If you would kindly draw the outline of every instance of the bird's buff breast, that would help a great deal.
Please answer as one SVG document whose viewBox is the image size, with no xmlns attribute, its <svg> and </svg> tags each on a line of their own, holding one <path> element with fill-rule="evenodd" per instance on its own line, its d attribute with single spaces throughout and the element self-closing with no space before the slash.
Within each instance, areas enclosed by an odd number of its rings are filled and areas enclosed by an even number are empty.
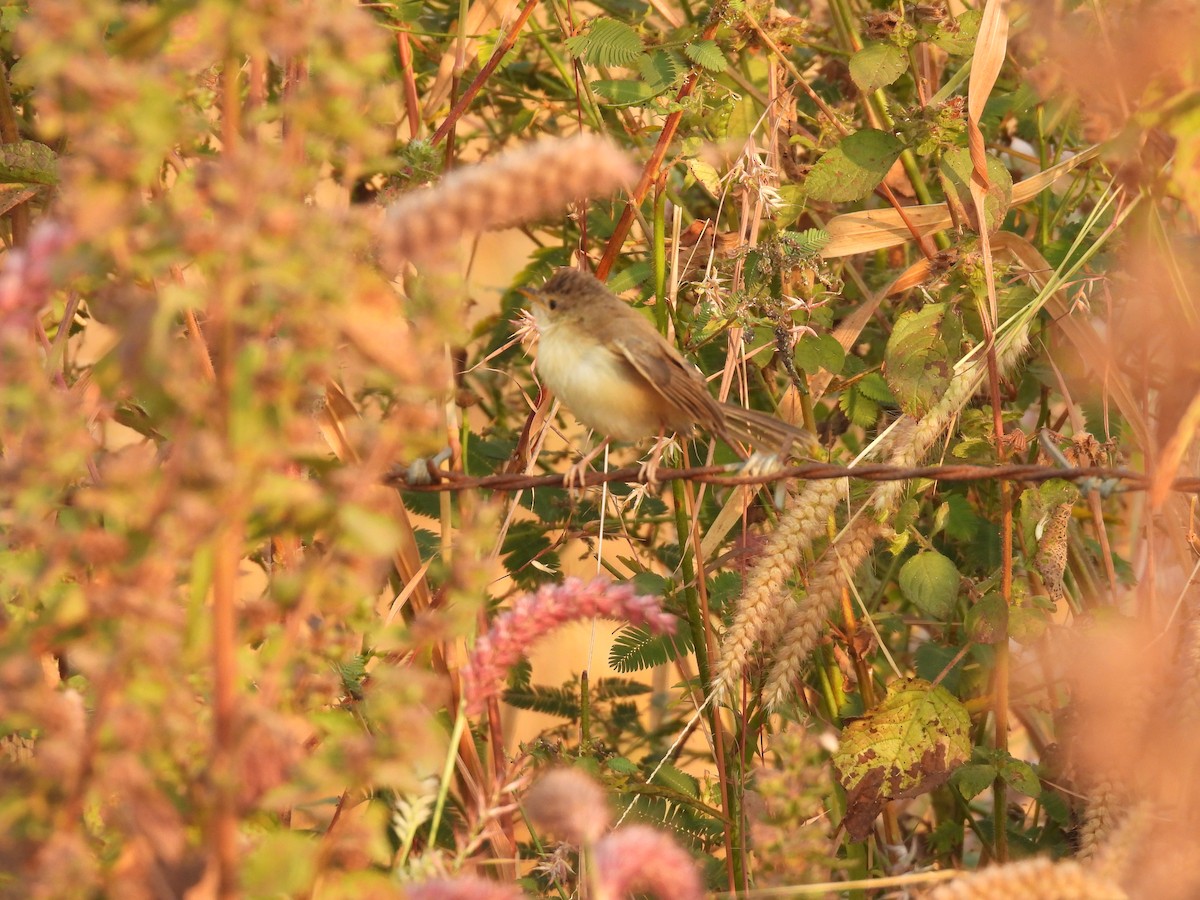
<svg viewBox="0 0 1200 900">
<path fill-rule="evenodd" d="M 543 332 L 538 346 L 537 369 L 540 377 L 579 421 L 603 435 L 626 441 L 632 441 L 657 434 L 665 425 L 663 402 L 617 354 L 598 344 L 582 348 L 582 340 L 566 339 L 552 327 Z"/>
</svg>

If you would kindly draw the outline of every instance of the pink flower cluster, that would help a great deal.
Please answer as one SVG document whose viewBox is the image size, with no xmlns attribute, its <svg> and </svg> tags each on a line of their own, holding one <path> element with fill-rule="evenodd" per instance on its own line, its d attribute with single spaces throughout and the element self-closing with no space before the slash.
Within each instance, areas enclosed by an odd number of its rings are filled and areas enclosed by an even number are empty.
<svg viewBox="0 0 1200 900">
<path fill-rule="evenodd" d="M 45 303 L 53 288 L 51 269 L 53 262 L 72 242 L 71 231 L 64 226 L 44 220 L 32 230 L 26 247 L 11 250 L 7 253 L 3 270 L 0 274 L 0 331 L 19 331 L 32 326 L 35 316 Z"/>
<path fill-rule="evenodd" d="M 488 633 L 478 639 L 462 672 L 464 690 L 469 714 L 481 713 L 487 700 L 498 693 L 508 668 L 518 662 L 536 640 L 569 621 L 598 617 L 624 620 L 636 625 L 646 625 L 652 632 L 674 634 L 676 625 L 675 617 L 663 611 L 659 597 L 637 594 L 630 584 L 615 585 L 601 577 L 586 583 L 579 578 L 569 578 L 559 585 L 546 585 L 517 599 L 513 606 L 494 620 Z"/>
<path fill-rule="evenodd" d="M 699 871 L 690 855 L 666 833 L 644 825 L 633 825 L 613 832 L 595 845 L 594 867 L 599 877 L 599 893 L 604 898 L 626 898 L 636 892 L 649 894 L 662 900 L 702 900 L 705 894 Z"/>
</svg>

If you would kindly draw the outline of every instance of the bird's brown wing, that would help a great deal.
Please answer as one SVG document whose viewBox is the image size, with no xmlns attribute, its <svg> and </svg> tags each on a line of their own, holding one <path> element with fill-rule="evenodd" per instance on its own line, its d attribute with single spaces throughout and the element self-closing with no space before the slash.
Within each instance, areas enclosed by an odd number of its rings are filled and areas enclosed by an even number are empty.
<svg viewBox="0 0 1200 900">
<path fill-rule="evenodd" d="M 673 429 L 687 431 L 697 424 L 724 437 L 724 423 L 721 406 L 707 391 L 703 378 L 681 355 L 655 332 L 648 335 L 635 332 L 622 335 L 612 341 L 612 345 L 664 400 L 664 424 Z"/>
<path fill-rule="evenodd" d="M 734 437 L 752 445 L 756 450 L 798 457 L 811 455 L 818 449 L 818 442 L 813 434 L 805 428 L 787 423 L 770 414 L 742 407 L 725 402 L 721 407 L 727 429 Z"/>
</svg>

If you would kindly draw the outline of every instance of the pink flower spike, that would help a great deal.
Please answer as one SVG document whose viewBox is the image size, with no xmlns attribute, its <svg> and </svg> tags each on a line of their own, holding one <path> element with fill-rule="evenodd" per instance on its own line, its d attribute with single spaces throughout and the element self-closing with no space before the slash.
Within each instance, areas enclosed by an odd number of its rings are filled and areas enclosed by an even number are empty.
<svg viewBox="0 0 1200 900">
<path fill-rule="evenodd" d="M 460 878 L 436 880 L 405 887 L 404 897 L 408 900 L 522 900 L 526 896 L 514 886 L 476 877 L 465 876 Z"/>
<path fill-rule="evenodd" d="M 617 900 L 628 897 L 635 891 L 651 894 L 661 900 L 701 900 L 705 894 L 695 860 L 667 834 L 647 826 L 635 825 L 613 832 L 596 845 L 594 863 L 600 889 L 598 893 L 606 900 Z"/>
<path fill-rule="evenodd" d="M 462 673 L 468 713 L 473 715 L 482 711 L 488 699 L 498 694 L 508 668 L 518 662 L 538 639 L 569 621 L 598 617 L 623 620 L 635 625 L 643 625 L 656 634 L 675 634 L 676 618 L 663 611 L 659 597 L 637 594 L 631 584 L 614 584 L 600 577 L 587 583 L 577 578 L 569 578 L 559 585 L 544 585 L 535 592 L 519 597 L 509 610 L 497 616 L 488 632 L 477 640 Z"/>
</svg>

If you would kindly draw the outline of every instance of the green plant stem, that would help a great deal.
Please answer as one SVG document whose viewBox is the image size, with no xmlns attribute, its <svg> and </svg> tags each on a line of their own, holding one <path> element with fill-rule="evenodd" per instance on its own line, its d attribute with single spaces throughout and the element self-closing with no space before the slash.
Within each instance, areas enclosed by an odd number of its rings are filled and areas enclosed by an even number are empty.
<svg viewBox="0 0 1200 900">
<path fill-rule="evenodd" d="M 437 836 L 450 787 L 454 774 L 460 742 L 465 731 L 467 718 L 465 708 L 465 701 L 460 701 L 448 744 L 440 780 L 437 798 L 431 819 L 428 843 L 430 847 L 436 846 Z"/>
<path fill-rule="evenodd" d="M 689 624 L 692 631 L 697 670 L 702 695 L 706 695 L 712 682 L 708 648 L 710 632 L 698 582 L 696 555 L 699 546 L 689 516 L 688 486 L 680 481 L 671 483 L 678 541 L 681 548 L 680 575 Z M 729 768 L 729 759 L 724 752 L 724 738 L 719 710 L 714 704 L 708 704 L 705 715 L 711 730 L 720 780 L 722 800 L 726 813 L 725 832 L 727 872 L 731 890 L 738 890 L 746 876 L 739 796 L 733 788 L 733 775 L 740 767 Z"/>
<path fill-rule="evenodd" d="M 655 303 L 654 312 L 658 328 L 661 333 L 666 334 L 668 319 L 666 291 L 665 213 L 667 196 L 665 172 L 656 185 L 655 199 L 653 211 L 653 248 Z"/>
<path fill-rule="evenodd" d="M 580 736 L 581 746 L 586 746 L 590 741 L 590 683 L 588 670 L 584 669 L 580 676 Z"/>
</svg>

